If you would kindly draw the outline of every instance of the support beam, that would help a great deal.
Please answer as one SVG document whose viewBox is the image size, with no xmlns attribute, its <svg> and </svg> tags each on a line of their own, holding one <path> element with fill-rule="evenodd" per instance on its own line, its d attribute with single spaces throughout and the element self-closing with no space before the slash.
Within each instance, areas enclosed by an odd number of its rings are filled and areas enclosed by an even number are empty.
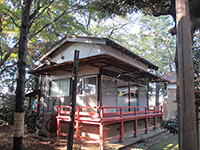
<svg viewBox="0 0 200 150">
<path fill-rule="evenodd" d="M 178 71 L 179 85 L 180 93 L 180 101 L 178 101 L 179 121 L 179 149 L 182 150 L 189 150 L 187 149 L 195 150 L 199 149 L 198 146 L 198 141 L 196 122 L 195 105 L 194 84 L 193 72 L 192 49 L 192 44 L 190 23 L 189 1 L 190 0 L 176 0 L 176 14 L 177 33 L 177 37 Z"/>
</svg>

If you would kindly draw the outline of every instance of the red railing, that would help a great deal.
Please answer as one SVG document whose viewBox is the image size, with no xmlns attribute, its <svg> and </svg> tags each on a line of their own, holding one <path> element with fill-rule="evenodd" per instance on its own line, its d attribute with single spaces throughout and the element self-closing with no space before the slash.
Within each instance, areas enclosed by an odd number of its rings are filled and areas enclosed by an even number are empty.
<svg viewBox="0 0 200 150">
<path fill-rule="evenodd" d="M 99 125 L 99 142 L 101 147 L 103 147 L 105 139 L 106 140 L 112 140 L 117 138 L 121 141 L 123 141 L 124 136 L 131 134 L 133 134 L 137 137 L 138 132 L 145 131 L 147 134 L 149 129 L 148 122 L 148 118 L 153 118 L 153 128 L 156 129 L 157 127 L 156 121 L 156 117 L 160 117 L 160 118 L 162 122 L 163 111 L 163 106 L 148 106 L 126 107 L 100 107 L 80 106 L 76 106 L 75 123 L 76 121 L 76 135 L 77 137 L 81 137 L 79 134 L 80 124 L 84 124 Z M 57 106 L 58 110 L 57 123 L 57 135 L 59 136 L 64 134 L 61 134 L 61 123 L 59 122 L 64 121 L 69 122 L 71 121 L 70 116 L 70 106 Z M 120 135 L 113 137 L 104 138 L 104 128 L 105 124 L 110 124 L 113 123 L 119 123 L 119 129 Z M 124 122 L 126 121 L 130 121 L 133 120 L 134 122 L 134 131 L 128 133 L 124 133 Z M 143 129 L 138 130 L 137 125 L 137 120 L 140 119 L 145 119 L 145 128 Z"/>
</svg>

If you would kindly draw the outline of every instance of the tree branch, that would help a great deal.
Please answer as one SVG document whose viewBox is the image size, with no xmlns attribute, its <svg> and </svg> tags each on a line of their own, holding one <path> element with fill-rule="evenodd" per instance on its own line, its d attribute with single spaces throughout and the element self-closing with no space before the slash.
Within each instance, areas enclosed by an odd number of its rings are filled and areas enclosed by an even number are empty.
<svg viewBox="0 0 200 150">
<path fill-rule="evenodd" d="M 170 11 L 172 9 L 162 10 L 159 12 L 157 12 L 153 6 L 149 3 L 147 3 L 143 1 L 141 3 L 146 7 L 150 9 L 152 12 L 153 16 L 157 17 L 163 15 L 172 15 Z M 174 7 L 174 9 L 175 9 L 175 8 Z"/>
<path fill-rule="evenodd" d="M 51 4 L 55 1 L 53 0 L 51 2 L 48 3 L 48 5 L 44 8 L 40 14 L 37 13 L 39 12 L 40 8 L 42 8 L 43 6 L 41 7 L 39 5 L 32 15 L 30 15 L 30 19 L 29 19 L 31 22 L 30 22 L 30 27 L 36 19 L 39 18 L 39 16 L 41 16 L 44 13 L 45 10 L 48 9 Z M 37 14 L 38 14 L 38 15 Z"/>
<path fill-rule="evenodd" d="M 124 24 L 119 27 L 113 28 L 110 33 L 108 37 L 110 38 L 114 32 L 115 31 L 121 29 L 128 24 L 130 23 L 128 22 Z"/>
<path fill-rule="evenodd" d="M 17 51 L 17 49 L 13 48 L 7 48 L 9 49 L 6 54 L 4 58 L 1 60 L 0 64 L 0 68 L 1 68 L 10 56 L 12 52 Z"/>
<path fill-rule="evenodd" d="M 192 35 L 195 31 L 195 30 L 200 28 L 200 18 L 194 18 L 196 19 L 191 18 L 191 31 Z"/>
<path fill-rule="evenodd" d="M 16 63 L 13 64 L 9 66 L 5 66 L 5 68 L 1 70 L 0 75 L 1 76 L 2 75 L 4 71 L 6 71 L 7 68 L 13 67 L 18 64 Z"/>
<path fill-rule="evenodd" d="M 29 37 L 29 40 L 32 39 L 32 38 L 43 30 L 50 25 L 51 25 L 51 23 L 47 23 L 49 24 L 44 25 L 40 30 L 33 34 Z M 55 22 L 63 16 L 67 11 L 66 9 L 62 14 L 53 20 L 52 22 Z"/>
<path fill-rule="evenodd" d="M 0 62 L 0 69 L 2 67 L 10 56 L 12 52 L 17 51 L 17 47 L 19 43 L 19 41 L 12 47 L 14 48 L 7 48 L 9 49 L 6 54 L 6 55 Z M 36 35 L 42 31 L 47 27 L 51 25 L 51 23 L 47 23 L 49 24 L 44 25 L 40 30 L 35 33 L 31 35 L 30 34 L 29 41 L 31 39 Z M 67 11 L 66 9 L 63 13 L 52 21 L 53 23 L 60 19 Z"/>
<path fill-rule="evenodd" d="M 14 24 L 19 28 L 20 28 L 20 27 L 9 14 L 6 13 L 1 10 L 0 10 L 4 15 L 8 15 L 11 19 Z M 9 12 L 11 13 L 10 10 Z M 16 17 L 15 14 L 14 16 Z M 19 18 L 18 17 L 18 19 L 19 19 Z"/>
</svg>

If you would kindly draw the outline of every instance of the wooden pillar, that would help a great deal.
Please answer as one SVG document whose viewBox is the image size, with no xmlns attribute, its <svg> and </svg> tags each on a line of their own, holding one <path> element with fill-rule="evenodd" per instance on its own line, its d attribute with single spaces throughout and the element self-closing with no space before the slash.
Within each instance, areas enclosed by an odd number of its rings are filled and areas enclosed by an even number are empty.
<svg viewBox="0 0 200 150">
<path fill-rule="evenodd" d="M 148 117 L 146 117 L 145 120 L 145 129 L 146 127 L 145 133 L 148 133 Z"/>
<path fill-rule="evenodd" d="M 30 113 L 32 110 L 32 98 L 33 97 L 29 96 L 29 107 L 28 108 L 30 109 L 28 109 Z"/>
<path fill-rule="evenodd" d="M 160 120 L 162 124 L 163 121 L 163 116 L 162 114 Z M 163 106 L 159 106 L 161 107 L 161 112 L 159 113 L 163 113 Z"/>
<path fill-rule="evenodd" d="M 61 127 L 61 123 L 58 117 L 57 120 L 57 136 L 60 137 Z M 58 116 L 57 117 L 61 116 L 60 115 L 61 107 L 58 106 Z"/>
<path fill-rule="evenodd" d="M 77 81 L 78 73 L 79 56 L 79 51 L 75 50 L 74 57 L 73 69 L 72 80 L 72 87 L 70 107 L 70 114 L 71 122 L 69 123 L 68 138 L 67 146 L 67 150 L 72 150 L 73 148 L 73 144 L 74 128 L 75 114 L 76 98 Z"/>
<path fill-rule="evenodd" d="M 137 119 L 135 119 L 134 124 L 134 130 L 135 132 L 134 137 L 137 137 Z"/>
<path fill-rule="evenodd" d="M 100 135 L 100 150 L 103 150 L 104 148 L 104 126 L 102 122 L 99 127 Z"/>
<path fill-rule="evenodd" d="M 190 23 L 189 0 L 176 0 L 176 13 L 177 39 L 177 43 L 178 65 L 178 75 L 179 83 L 180 97 L 180 101 L 178 101 L 179 121 L 179 149 L 182 150 L 189 150 L 187 149 L 195 150 L 199 149 L 198 144 L 198 136 L 196 122 L 195 105 L 194 84 L 193 72 L 192 47 L 191 30 Z"/>
<path fill-rule="evenodd" d="M 146 127 L 145 133 L 148 133 L 148 117 L 146 117 L 145 120 L 145 129 Z M 147 115 L 147 107 L 145 107 L 145 115 Z"/>
<path fill-rule="evenodd" d="M 98 87 L 97 100 L 97 106 L 102 106 L 102 84 L 101 81 L 102 83 L 101 79 L 101 75 L 100 73 L 98 76 Z M 101 69 L 98 71 L 101 73 Z"/>
<path fill-rule="evenodd" d="M 155 106 L 159 106 L 159 94 L 160 86 L 159 82 L 156 82 L 156 91 L 155 102 Z M 158 71 L 156 71 L 156 75 L 158 75 Z"/>
<path fill-rule="evenodd" d="M 81 108 L 77 107 L 77 112 L 76 125 L 76 138 L 79 139 L 80 137 L 80 126 L 79 115 L 80 109 Z"/>
<path fill-rule="evenodd" d="M 147 90 L 146 94 L 147 98 L 147 106 L 149 106 L 149 93 L 148 95 L 149 87 L 149 82 L 147 85 Z"/>
<path fill-rule="evenodd" d="M 154 106 L 154 115 L 155 115 L 153 119 L 154 121 L 154 128 L 156 131 L 157 126 L 156 125 L 156 106 Z"/>
<path fill-rule="evenodd" d="M 124 129 L 123 125 L 122 114 L 123 116 L 122 112 L 123 114 L 122 109 L 121 107 L 120 109 L 120 119 L 121 117 L 120 125 L 119 130 L 120 128 L 120 138 L 119 142 L 123 142 L 123 136 L 124 130 L 123 127 Z"/>
<path fill-rule="evenodd" d="M 157 129 L 156 120 L 156 116 L 154 116 L 154 129 L 156 130 Z"/>
<path fill-rule="evenodd" d="M 131 85 L 129 81 L 128 86 L 128 94 L 129 92 L 128 97 L 128 106 L 130 107 L 131 105 Z M 132 111 L 131 110 L 129 107 L 128 111 Z"/>
</svg>

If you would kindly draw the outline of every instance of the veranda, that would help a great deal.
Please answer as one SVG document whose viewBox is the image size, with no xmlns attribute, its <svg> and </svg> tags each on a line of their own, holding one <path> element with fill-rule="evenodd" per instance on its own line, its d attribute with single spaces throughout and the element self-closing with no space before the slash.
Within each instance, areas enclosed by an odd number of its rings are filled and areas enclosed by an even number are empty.
<svg viewBox="0 0 200 150">
<path fill-rule="evenodd" d="M 137 136 L 139 132 L 143 132 L 147 133 L 151 129 L 157 129 L 160 122 L 162 122 L 163 112 L 163 106 L 147 106 L 125 107 L 98 107 L 80 106 L 76 106 L 75 121 L 75 136 L 77 139 L 82 138 L 98 143 L 100 148 L 103 148 L 104 142 L 110 140 L 119 139 L 119 142 L 123 142 L 124 136 L 131 135 Z M 67 136 L 67 128 L 65 128 L 70 121 L 71 121 L 70 116 L 70 106 L 57 106 L 58 110 L 57 121 L 57 136 Z M 118 126 L 119 133 L 113 132 L 111 126 Z M 138 128 L 138 121 L 144 121 L 144 126 Z M 61 126 L 61 122 L 66 122 L 65 127 Z M 125 127 L 130 126 L 127 128 Z"/>
</svg>

